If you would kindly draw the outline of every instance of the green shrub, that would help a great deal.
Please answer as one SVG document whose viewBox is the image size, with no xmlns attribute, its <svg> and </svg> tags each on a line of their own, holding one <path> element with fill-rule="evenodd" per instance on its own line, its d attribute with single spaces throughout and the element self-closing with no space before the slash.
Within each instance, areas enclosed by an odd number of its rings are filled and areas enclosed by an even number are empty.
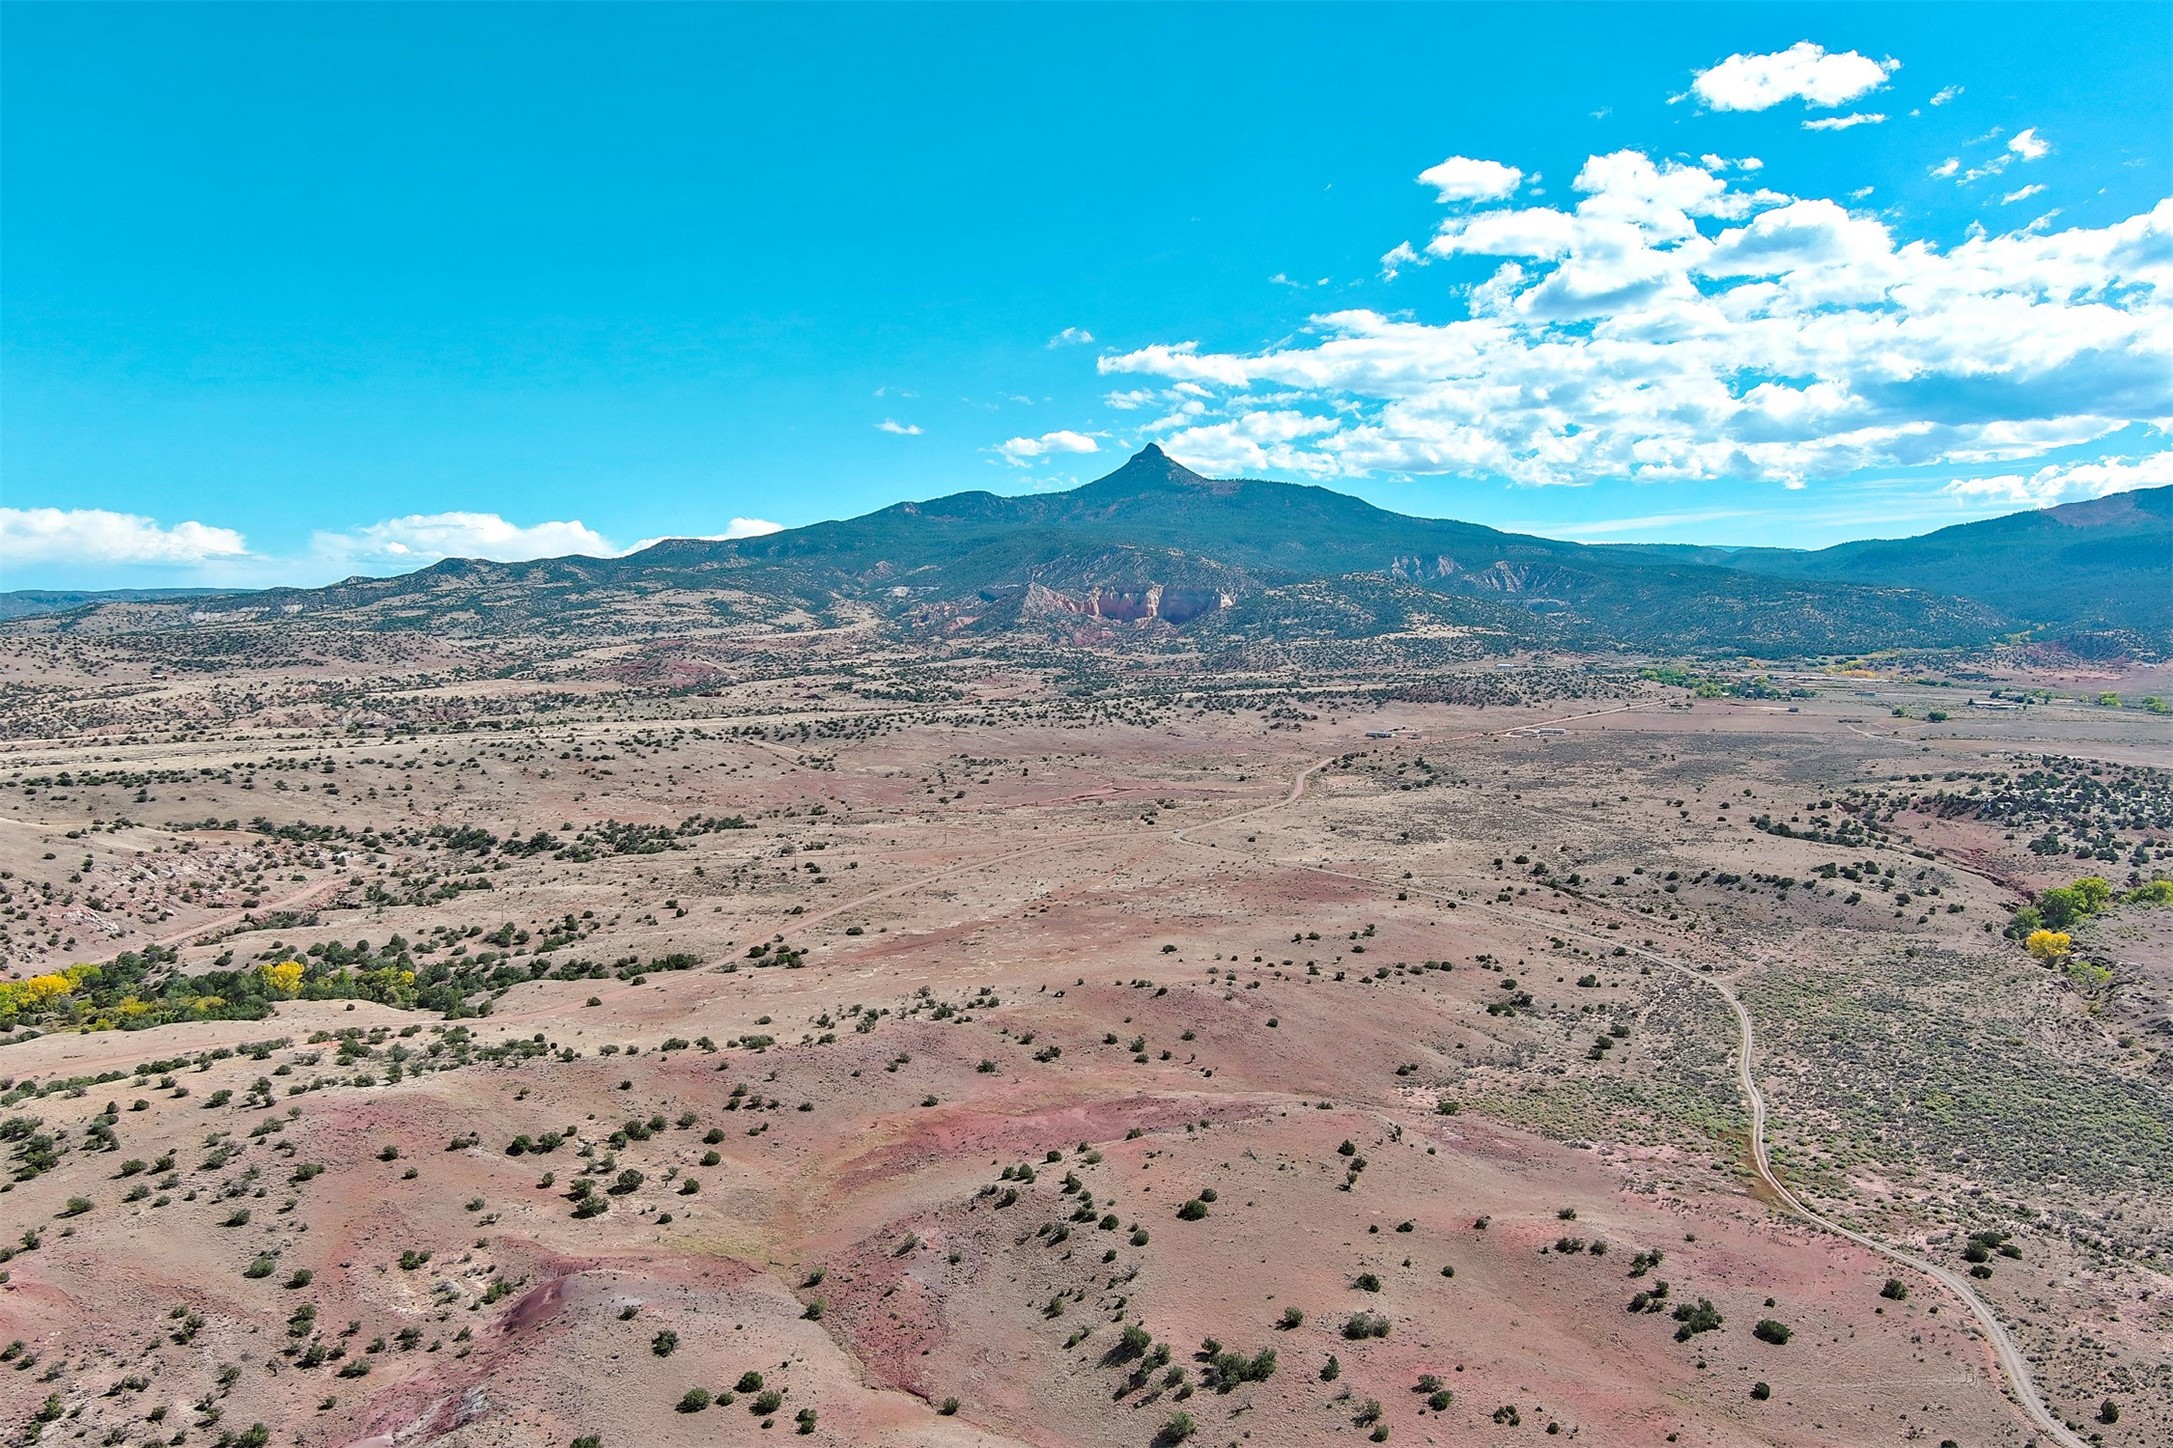
<svg viewBox="0 0 2173 1448">
<path fill-rule="evenodd" d="M 1347 1318 L 1341 1329 L 1343 1337 L 1350 1340 L 1361 1340 L 1369 1338 L 1384 1338 L 1389 1334 L 1391 1326 L 1389 1319 L 1384 1315 L 1369 1311 L 1360 1311 Z"/>
<path fill-rule="evenodd" d="M 1676 1335 L 1677 1341 L 1686 1341 L 1697 1334 L 1719 1329 L 1724 1321 L 1722 1315 L 1709 1299 L 1700 1297 L 1696 1304 L 1681 1304 L 1674 1309 L 1673 1316 L 1679 1325 Z"/>
<path fill-rule="evenodd" d="M 1153 1441 L 1157 1448 L 1170 1448 L 1191 1438 L 1196 1431 L 1196 1425 L 1190 1414 L 1180 1410 L 1172 1414 L 1159 1429 Z"/>
</svg>

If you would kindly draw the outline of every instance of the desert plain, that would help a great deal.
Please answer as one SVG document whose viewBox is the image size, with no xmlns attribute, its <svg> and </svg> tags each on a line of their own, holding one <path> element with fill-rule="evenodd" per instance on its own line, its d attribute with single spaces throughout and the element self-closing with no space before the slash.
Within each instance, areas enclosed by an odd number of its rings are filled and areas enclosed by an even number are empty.
<svg viewBox="0 0 2173 1448">
<path fill-rule="evenodd" d="M 39 1443 L 383 1445 L 974 1444 L 2033 1444 L 2173 1442 L 2173 911 L 2130 896 L 2173 864 L 2173 794 L 2164 669 L 1999 655 L 1688 675 L 1641 659 L 1328 649 L 1210 660 L 1119 639 L 899 645 L 849 630 L 539 645 L 404 635 L 196 660 L 116 636 L 22 627 L 0 642 L 0 923 L 9 1016 L 0 1039 L 0 1430 Z M 2089 875 L 2110 885 L 2058 958 L 2033 957 L 2009 926 L 2037 893 Z M 2051 1427 L 2020 1404 L 1989 1319 L 2020 1356 Z"/>
</svg>

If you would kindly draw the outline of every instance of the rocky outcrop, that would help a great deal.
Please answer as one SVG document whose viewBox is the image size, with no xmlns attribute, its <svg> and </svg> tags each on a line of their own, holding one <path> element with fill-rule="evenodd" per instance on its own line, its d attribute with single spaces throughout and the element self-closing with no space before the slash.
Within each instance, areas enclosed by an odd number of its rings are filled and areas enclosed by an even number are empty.
<svg viewBox="0 0 2173 1448">
<path fill-rule="evenodd" d="M 1155 619 L 1178 626 L 1233 604 L 1236 600 L 1229 594 L 1216 589 L 1155 584 L 1133 589 L 1095 587 L 1078 596 L 1061 593 L 1037 583 L 1029 586 L 1023 610 L 1032 615 L 1068 614 L 1114 621 L 1141 622 Z"/>
<path fill-rule="evenodd" d="M 1465 565 L 1445 554 L 1429 558 L 1421 556 L 1399 556 L 1391 561 L 1390 575 L 1411 582 L 1447 583 L 1462 592 L 1513 595 L 1536 594 L 1558 594 L 1570 583 L 1572 575 L 1561 567 L 1499 559 L 1479 567 Z"/>
</svg>

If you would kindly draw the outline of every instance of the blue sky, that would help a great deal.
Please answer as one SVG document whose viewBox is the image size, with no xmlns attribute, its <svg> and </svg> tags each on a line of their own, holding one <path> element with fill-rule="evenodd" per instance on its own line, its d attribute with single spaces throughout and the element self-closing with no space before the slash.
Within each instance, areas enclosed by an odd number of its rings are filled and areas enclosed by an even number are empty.
<svg viewBox="0 0 2173 1448">
<path fill-rule="evenodd" d="M 447 552 L 522 557 L 814 521 L 971 487 L 1018 493 L 1094 478 L 1150 439 L 1203 470 L 1322 482 L 1396 509 L 1573 537 L 1809 545 L 1906 532 L 2173 477 L 2162 423 L 2173 398 L 2173 6 L 846 7 L 8 6 L 0 58 L 0 585 L 44 588 L 307 582 L 411 567 Z"/>
</svg>

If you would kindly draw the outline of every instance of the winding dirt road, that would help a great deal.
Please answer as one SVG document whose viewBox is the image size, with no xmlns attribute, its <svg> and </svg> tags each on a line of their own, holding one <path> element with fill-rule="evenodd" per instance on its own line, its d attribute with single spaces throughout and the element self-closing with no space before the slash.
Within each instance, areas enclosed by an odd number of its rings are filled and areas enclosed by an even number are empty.
<svg viewBox="0 0 2173 1448">
<path fill-rule="evenodd" d="M 1720 993 L 1732 1010 L 1739 1026 L 1738 1082 L 1750 1106 L 1753 1165 L 1774 1196 L 1802 1219 L 1937 1280 L 1966 1305 L 1987 1335 L 2016 1404 L 2037 1427 L 2065 1448 L 2089 1448 L 2052 1413 L 2039 1394 L 2023 1351 L 1987 1303 L 1961 1275 L 1948 1268 L 1830 1220 L 1806 1204 L 1782 1182 L 1771 1166 L 1766 1139 L 1767 1104 L 1754 1079 L 1755 1039 L 1751 1015 L 1736 995 L 1723 983 L 1668 958 L 1642 950 L 1632 950 L 1692 977 Z"/>
<path fill-rule="evenodd" d="M 1960 1273 L 1833 1221 L 1808 1205 L 1781 1180 L 1771 1164 L 1767 1141 L 1768 1105 L 1755 1079 L 1756 1031 L 1749 1011 L 1725 983 L 1683 961 L 1647 948 L 1632 946 L 1629 953 L 1675 971 L 1721 995 L 1738 1024 L 1737 1081 L 1750 1109 L 1752 1158 L 1755 1171 L 1776 1200 L 1801 1219 L 1937 1281 L 1969 1310 L 1988 1338 L 2012 1400 L 2032 1424 L 2062 1448 L 2091 1448 L 2049 1409 L 2038 1390 L 2024 1352 L 1990 1306 Z M 1564 924 L 1561 920 L 1478 901 L 1455 901 L 1458 907 L 1472 909 L 1608 947 L 1618 943 Z M 1333 761 L 1326 757 L 1298 774 L 1286 799 L 1214 822 L 1225 824 L 1262 815 L 1296 802 L 1313 774 Z M 1303 870 L 1384 889 L 1391 888 L 1364 875 L 1286 861 Z M 1401 884 L 1409 893 L 1448 902 L 1448 894 L 1411 888 L 1409 881 Z M 1179 830 L 1172 838 L 1197 846 Z"/>
</svg>

